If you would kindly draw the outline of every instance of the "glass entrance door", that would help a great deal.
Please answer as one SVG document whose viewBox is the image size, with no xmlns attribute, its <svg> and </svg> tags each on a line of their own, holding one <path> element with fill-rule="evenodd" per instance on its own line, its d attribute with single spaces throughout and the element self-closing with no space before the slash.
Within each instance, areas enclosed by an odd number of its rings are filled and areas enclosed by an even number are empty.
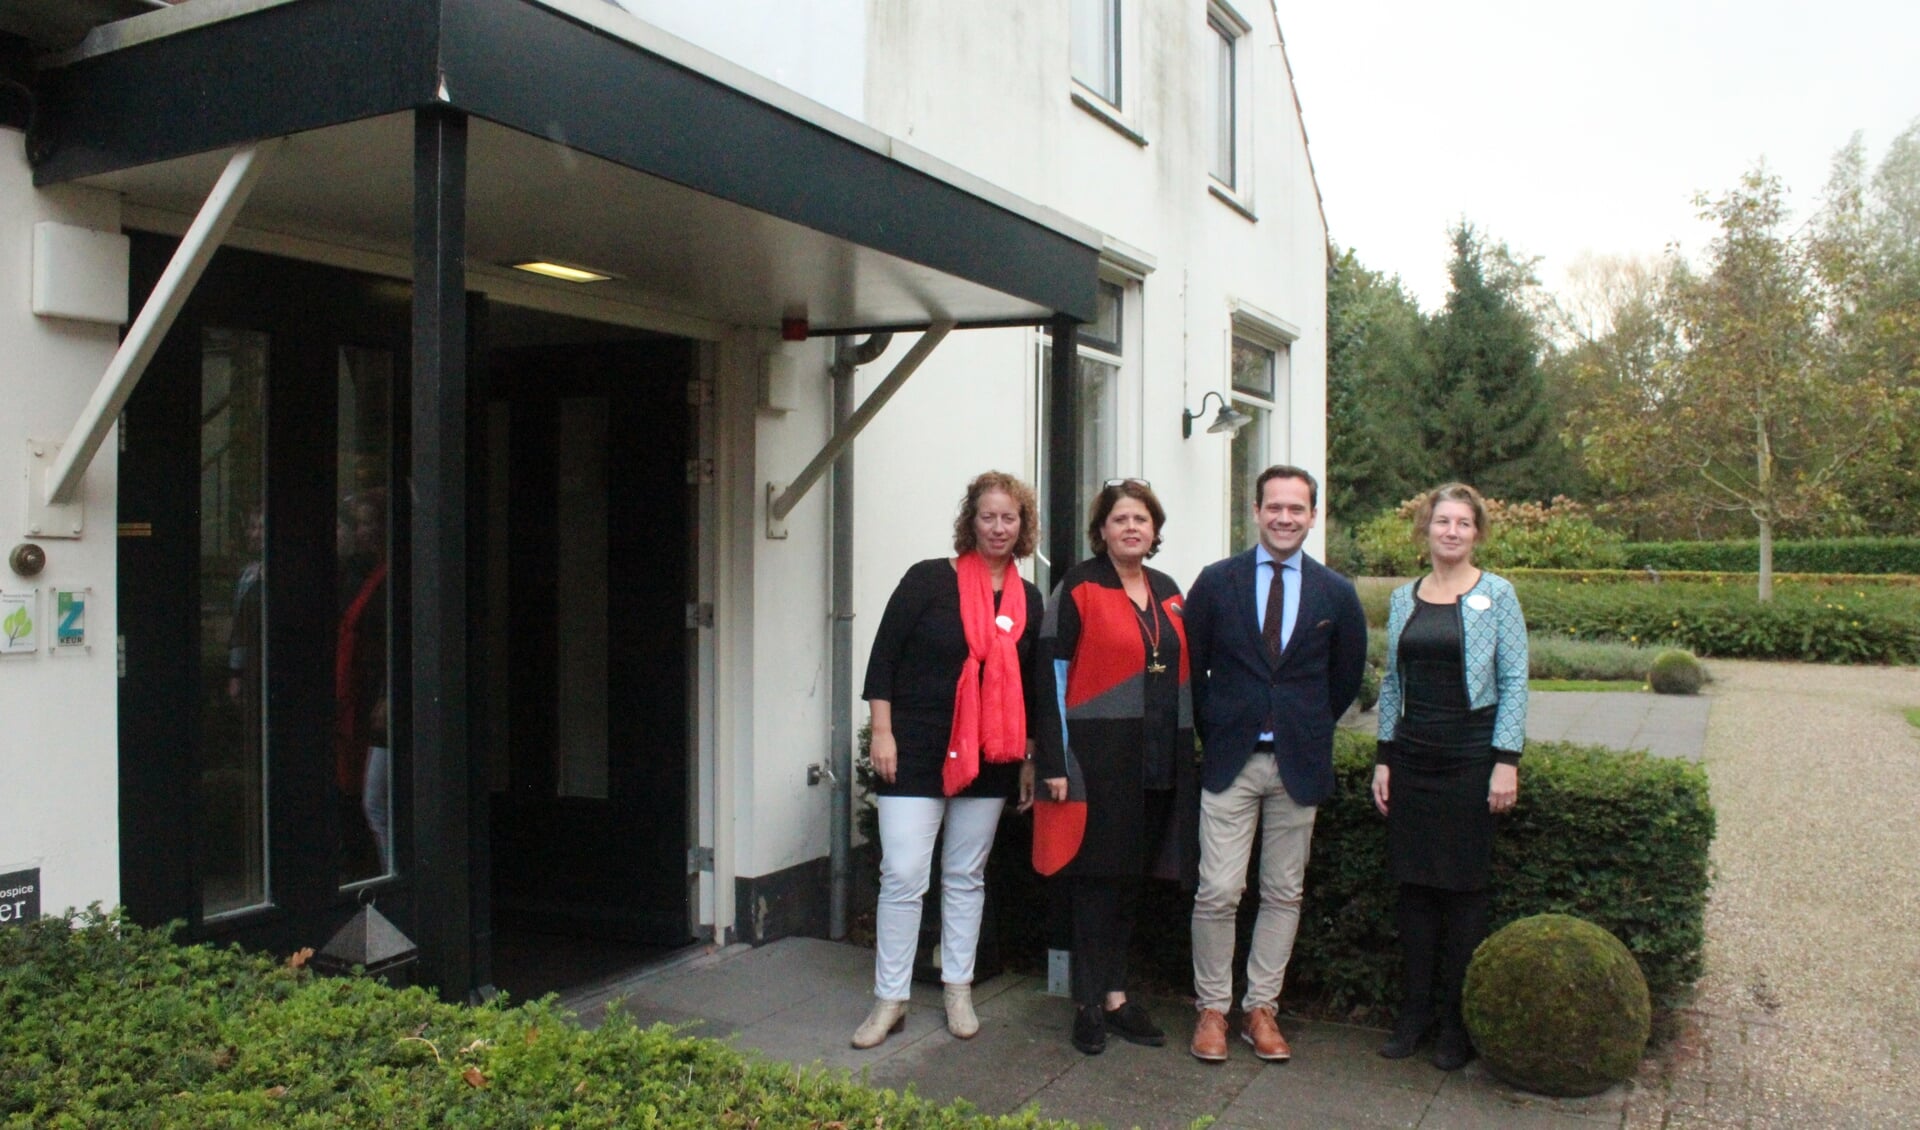
<svg viewBox="0 0 1920 1130">
<path fill-rule="evenodd" d="M 121 420 L 119 600 L 125 659 L 121 704 L 122 897 L 138 921 L 185 920 L 189 937 L 236 940 L 272 950 L 323 945 L 364 899 L 406 928 L 409 915 L 403 842 L 405 757 L 391 739 L 392 673 L 402 661 L 389 565 L 395 517 L 391 501 L 409 326 L 405 286 L 313 265 L 228 250 L 217 254 L 158 351 Z M 164 268 L 174 241 L 137 234 L 133 256 L 136 301 Z"/>
</svg>

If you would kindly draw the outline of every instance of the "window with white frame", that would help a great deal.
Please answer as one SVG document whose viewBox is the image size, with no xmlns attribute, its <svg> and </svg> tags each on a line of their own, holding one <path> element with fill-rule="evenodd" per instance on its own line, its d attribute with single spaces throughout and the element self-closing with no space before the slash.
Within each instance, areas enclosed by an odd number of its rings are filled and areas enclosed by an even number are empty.
<svg viewBox="0 0 1920 1130">
<path fill-rule="evenodd" d="M 1230 467 L 1230 544 L 1235 550 L 1252 545 L 1257 537 L 1253 513 L 1253 482 L 1265 467 L 1288 459 L 1284 444 L 1276 445 L 1275 436 L 1285 432 L 1275 426 L 1276 412 L 1284 417 L 1290 374 L 1290 353 L 1284 341 L 1270 336 L 1248 337 L 1238 325 L 1231 342 L 1231 384 L 1234 408 L 1250 419 L 1231 440 Z"/>
<path fill-rule="evenodd" d="M 1113 107 L 1121 106 L 1122 56 L 1121 13 L 1122 0 L 1070 0 L 1070 45 L 1072 78 Z"/>
<path fill-rule="evenodd" d="M 1207 32 L 1203 38 L 1203 69 L 1200 76 L 1207 166 L 1217 196 L 1244 212 L 1249 209 L 1246 199 L 1248 184 L 1248 122 L 1239 109 L 1248 100 L 1250 52 L 1242 50 L 1252 26 L 1224 0 L 1212 0 L 1207 6 Z"/>
<path fill-rule="evenodd" d="M 1098 283 L 1096 319 L 1079 327 L 1076 335 L 1074 452 L 1077 471 L 1072 487 L 1075 513 L 1084 516 L 1105 481 L 1120 474 L 1126 446 L 1122 420 L 1127 413 L 1129 389 L 1137 393 L 1137 382 L 1129 379 L 1129 308 L 1137 304 L 1138 282 L 1103 279 Z M 1046 429 L 1049 415 L 1049 375 L 1051 371 L 1051 348 L 1043 336 L 1038 351 L 1039 490 L 1044 500 L 1053 488 Z M 1049 572 L 1054 576 L 1073 562 L 1054 562 Z"/>
</svg>

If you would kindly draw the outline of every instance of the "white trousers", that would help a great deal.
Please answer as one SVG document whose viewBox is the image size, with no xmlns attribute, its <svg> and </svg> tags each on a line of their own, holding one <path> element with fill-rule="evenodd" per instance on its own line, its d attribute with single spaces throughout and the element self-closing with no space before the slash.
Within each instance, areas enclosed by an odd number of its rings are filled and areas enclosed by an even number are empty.
<svg viewBox="0 0 1920 1130">
<path fill-rule="evenodd" d="M 934 842 L 945 823 L 941 876 L 941 979 L 948 984 L 971 984 L 985 900 L 984 871 L 1005 801 L 1001 798 L 878 797 L 877 801 L 882 857 L 876 921 L 875 996 L 881 1000 L 904 1001 L 910 997 L 910 979 L 919 936 L 923 898 L 929 887 Z"/>
</svg>

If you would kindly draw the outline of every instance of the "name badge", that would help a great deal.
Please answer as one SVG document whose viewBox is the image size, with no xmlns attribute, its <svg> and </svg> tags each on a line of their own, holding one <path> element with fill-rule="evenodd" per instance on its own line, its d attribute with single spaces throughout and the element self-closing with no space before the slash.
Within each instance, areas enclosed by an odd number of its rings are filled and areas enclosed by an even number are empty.
<svg viewBox="0 0 1920 1130">
<path fill-rule="evenodd" d="M 1466 603 L 1468 607 L 1476 611 L 1487 611 L 1491 606 L 1491 599 L 1484 594 L 1477 593 L 1467 596 Z"/>
</svg>

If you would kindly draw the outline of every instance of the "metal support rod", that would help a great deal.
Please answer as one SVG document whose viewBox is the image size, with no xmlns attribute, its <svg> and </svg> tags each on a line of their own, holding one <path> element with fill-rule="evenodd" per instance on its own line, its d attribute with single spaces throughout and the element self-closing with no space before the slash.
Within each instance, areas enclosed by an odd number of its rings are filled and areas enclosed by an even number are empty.
<svg viewBox="0 0 1920 1130">
<path fill-rule="evenodd" d="M 246 145 L 235 151 L 184 236 L 109 364 L 102 379 L 61 448 L 59 455 L 47 476 L 46 500 L 52 506 L 72 503 L 87 468 L 119 416 L 145 370 L 263 172 L 266 160 L 283 141 L 277 138 Z"/>
<path fill-rule="evenodd" d="M 846 444 L 833 463 L 831 515 L 831 667 L 829 700 L 832 711 L 828 757 L 830 796 L 830 891 L 829 938 L 839 941 L 847 936 L 849 921 L 852 778 L 851 672 L 852 656 L 855 448 Z M 835 432 L 844 428 L 854 409 L 856 350 L 852 337 L 837 338 L 832 369 Z"/>
<path fill-rule="evenodd" d="M 822 449 L 771 505 L 770 514 L 774 520 L 784 520 L 817 480 L 940 343 L 954 327 L 952 319 L 934 323 L 880 384 L 868 396 L 842 427 L 838 428 Z"/>
</svg>

